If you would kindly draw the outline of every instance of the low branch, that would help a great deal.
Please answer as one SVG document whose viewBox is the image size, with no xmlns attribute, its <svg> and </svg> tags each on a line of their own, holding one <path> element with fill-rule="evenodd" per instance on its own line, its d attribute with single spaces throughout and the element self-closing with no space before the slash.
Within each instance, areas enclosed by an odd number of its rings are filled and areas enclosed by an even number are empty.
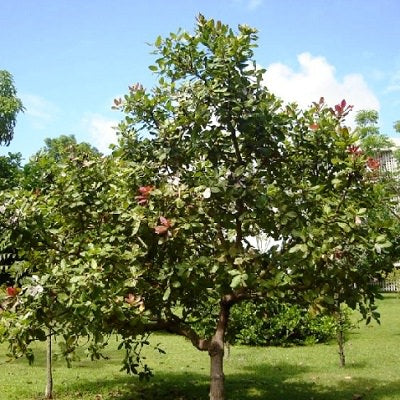
<svg viewBox="0 0 400 400">
<path fill-rule="evenodd" d="M 209 341 L 205 339 L 200 338 L 194 330 L 178 320 L 172 321 L 159 320 L 159 321 L 153 323 L 149 323 L 145 325 L 144 330 L 146 332 L 167 331 L 165 332 L 174 333 L 183 336 L 190 340 L 193 345 L 199 350 L 203 351 L 207 351 L 209 347 Z"/>
</svg>

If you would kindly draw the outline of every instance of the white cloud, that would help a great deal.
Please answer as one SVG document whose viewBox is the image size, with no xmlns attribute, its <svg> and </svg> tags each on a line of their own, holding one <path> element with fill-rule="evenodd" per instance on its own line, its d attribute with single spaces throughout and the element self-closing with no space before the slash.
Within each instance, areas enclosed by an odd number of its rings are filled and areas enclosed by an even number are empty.
<svg viewBox="0 0 400 400">
<path fill-rule="evenodd" d="M 112 143 L 117 143 L 117 138 L 116 131 L 115 127 L 118 125 L 118 121 L 112 120 L 106 118 L 100 114 L 88 114 L 84 119 L 83 124 L 88 131 L 92 140 L 94 146 L 98 148 L 98 150 L 104 153 L 110 153 L 109 145 Z"/>
<path fill-rule="evenodd" d="M 30 123 L 31 123 L 34 129 L 42 130 L 46 128 L 56 118 L 59 113 L 59 108 L 54 104 L 42 97 L 37 95 L 24 93 L 26 94 L 21 94 L 21 99 L 25 108 L 25 115 Z"/>
<path fill-rule="evenodd" d="M 307 52 L 298 55 L 297 59 L 299 66 L 298 70 L 294 70 L 286 65 L 281 63 L 275 63 L 267 67 L 267 71 L 264 75 L 264 82 L 270 91 L 287 102 L 296 102 L 300 107 L 305 108 L 311 105 L 313 101 L 318 101 L 320 97 L 324 97 L 327 104 L 332 106 L 338 103 L 344 98 L 348 104 L 354 105 L 354 110 L 367 109 L 374 109 L 379 110 L 379 102 L 377 98 L 368 86 L 361 74 L 349 74 L 344 76 L 342 80 L 338 79 L 335 75 L 335 67 L 329 63 L 323 56 L 314 56 Z M 353 123 L 355 112 L 352 112 L 349 117 L 348 124 L 352 125 Z"/>
</svg>

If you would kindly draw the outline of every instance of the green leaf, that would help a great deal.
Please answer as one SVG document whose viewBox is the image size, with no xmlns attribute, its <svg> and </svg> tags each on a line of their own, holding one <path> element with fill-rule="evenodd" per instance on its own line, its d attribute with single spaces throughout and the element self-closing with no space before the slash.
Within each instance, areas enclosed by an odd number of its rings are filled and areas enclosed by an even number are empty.
<svg viewBox="0 0 400 400">
<path fill-rule="evenodd" d="M 243 264 L 244 260 L 242 257 L 236 257 L 234 260 L 234 265 L 239 265 L 239 266 Z"/>
<path fill-rule="evenodd" d="M 294 253 L 299 251 L 305 254 L 309 253 L 308 252 L 308 248 L 307 244 L 301 243 L 303 244 L 297 244 L 289 249 L 289 253 Z"/>
<path fill-rule="evenodd" d="M 290 211 L 286 213 L 286 216 L 290 218 L 295 218 L 297 217 L 297 213 L 294 211 Z"/>
<path fill-rule="evenodd" d="M 183 208 L 185 206 L 185 202 L 180 198 L 177 198 L 175 202 L 177 208 Z"/>
<path fill-rule="evenodd" d="M 386 241 L 387 238 L 386 235 L 379 235 L 376 237 L 376 241 L 378 242 L 382 242 Z"/>
<path fill-rule="evenodd" d="M 155 42 L 155 46 L 158 47 L 160 47 L 162 43 L 162 37 L 160 36 L 158 36 Z"/>
<path fill-rule="evenodd" d="M 167 301 L 169 299 L 171 292 L 171 288 L 168 286 L 163 295 L 163 301 Z"/>
<path fill-rule="evenodd" d="M 229 275 L 235 276 L 236 275 L 237 275 L 241 273 L 239 270 L 235 269 L 231 270 L 228 271 Z"/>
<path fill-rule="evenodd" d="M 339 222 L 337 223 L 339 227 L 347 233 L 349 233 L 351 230 L 350 226 L 347 223 Z"/>
<path fill-rule="evenodd" d="M 235 275 L 232 280 L 230 285 L 231 287 L 231 288 L 235 289 L 237 287 L 241 284 L 242 279 L 241 275 Z"/>
</svg>

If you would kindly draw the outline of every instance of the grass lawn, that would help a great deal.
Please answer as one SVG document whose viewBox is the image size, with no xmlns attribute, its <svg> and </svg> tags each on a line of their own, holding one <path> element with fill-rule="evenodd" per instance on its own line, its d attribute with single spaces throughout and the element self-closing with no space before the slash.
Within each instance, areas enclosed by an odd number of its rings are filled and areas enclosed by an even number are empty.
<svg viewBox="0 0 400 400">
<path fill-rule="evenodd" d="M 347 366 L 343 369 L 339 367 L 336 344 L 286 348 L 254 348 L 242 346 L 234 346 L 225 361 L 227 399 L 232 400 L 351 400 L 355 399 L 370 400 L 400 400 L 400 299 L 394 295 L 386 295 L 384 300 L 380 302 L 381 326 L 374 323 L 367 327 L 363 322 L 351 335 L 346 345 Z M 56 361 L 54 375 L 56 399 L 63 400 L 81 399 L 88 400 L 159 400 L 163 399 L 190 400 L 208 398 L 208 355 L 198 351 L 182 338 L 168 335 L 154 335 L 154 343 L 162 343 L 161 347 L 167 351 L 166 356 L 150 350 L 147 355 L 148 363 L 155 369 L 155 377 L 148 383 L 141 383 L 134 377 L 129 377 L 123 372 L 119 372 L 121 356 L 113 345 L 108 350 L 109 360 L 92 362 L 83 357 L 69 369 L 62 360 Z M 38 343 L 35 363 L 30 367 L 24 359 L 5 364 L 6 345 L 0 345 L 0 400 L 27 400 L 40 399 L 45 387 L 45 368 L 44 345 Z"/>
</svg>

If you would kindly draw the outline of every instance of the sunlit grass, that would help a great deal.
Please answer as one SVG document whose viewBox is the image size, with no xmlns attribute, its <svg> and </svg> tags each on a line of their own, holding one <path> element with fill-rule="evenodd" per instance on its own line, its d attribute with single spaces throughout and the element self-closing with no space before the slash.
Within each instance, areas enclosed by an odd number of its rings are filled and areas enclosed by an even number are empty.
<svg viewBox="0 0 400 400">
<path fill-rule="evenodd" d="M 351 400 L 358 397 L 364 400 L 400 400 L 400 355 L 398 351 L 400 342 L 400 298 L 389 294 L 380 305 L 382 326 L 373 323 L 369 326 L 362 324 L 351 334 L 346 346 L 347 368 L 340 368 L 336 344 L 286 348 L 253 348 L 242 346 L 232 347 L 225 362 L 227 397 L 231 400 L 267 399 L 272 400 Z M 148 383 L 142 383 L 120 371 L 122 354 L 117 351 L 114 344 L 108 348 L 109 360 L 92 362 L 84 357 L 69 369 L 61 359 L 55 363 L 54 377 L 56 398 L 61 400 L 84 399 L 132 400 L 169 399 L 191 400 L 208 398 L 208 355 L 198 351 L 182 338 L 169 335 L 158 335 L 153 338 L 153 344 L 161 342 L 168 354 L 162 355 L 155 351 L 146 351 L 147 362 L 155 370 L 155 377 Z M 28 400 L 39 399 L 45 385 L 45 369 L 44 344 L 38 344 L 35 364 L 29 367 L 24 359 L 5 364 L 6 345 L 0 345 L 0 400 Z"/>
</svg>

